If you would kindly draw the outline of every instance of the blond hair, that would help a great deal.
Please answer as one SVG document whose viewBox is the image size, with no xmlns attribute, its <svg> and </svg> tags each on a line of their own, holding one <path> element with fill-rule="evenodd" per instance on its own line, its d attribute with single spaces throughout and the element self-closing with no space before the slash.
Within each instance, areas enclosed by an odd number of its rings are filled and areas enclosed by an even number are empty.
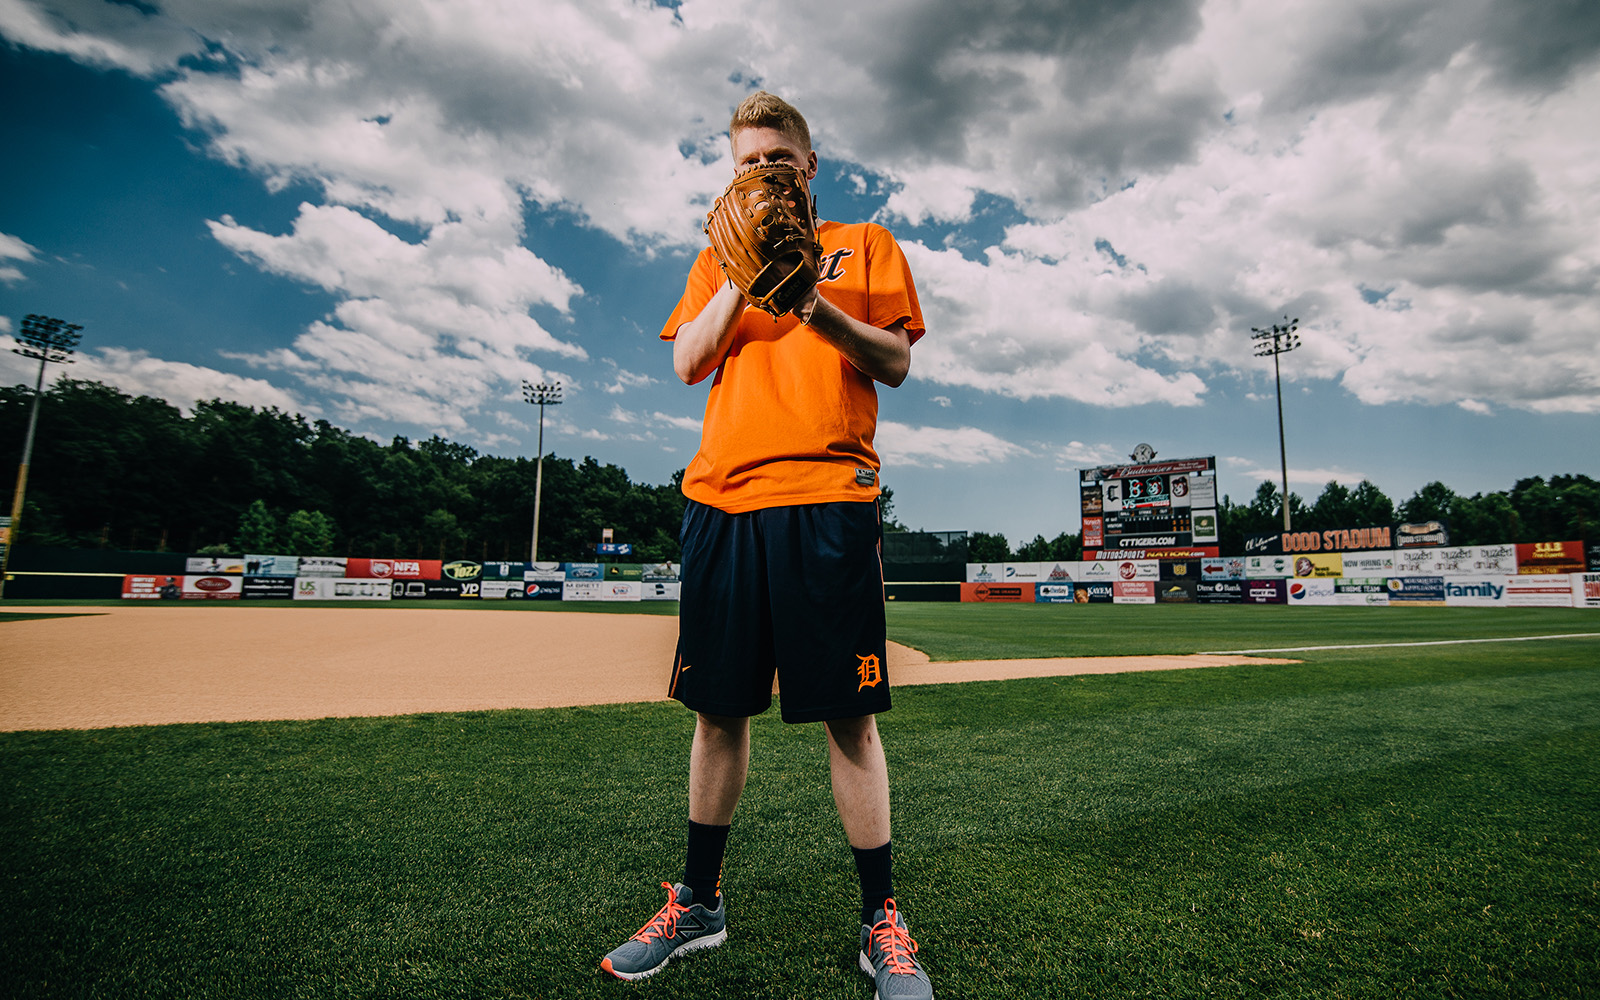
<svg viewBox="0 0 1600 1000">
<path fill-rule="evenodd" d="M 745 128 L 770 128 L 778 131 L 790 139 L 799 143 L 808 153 L 812 150 L 809 128 L 803 115 L 794 107 L 779 97 L 765 91 L 759 91 L 746 97 L 736 108 L 731 119 L 729 129 L 730 142 L 736 133 Z"/>
</svg>

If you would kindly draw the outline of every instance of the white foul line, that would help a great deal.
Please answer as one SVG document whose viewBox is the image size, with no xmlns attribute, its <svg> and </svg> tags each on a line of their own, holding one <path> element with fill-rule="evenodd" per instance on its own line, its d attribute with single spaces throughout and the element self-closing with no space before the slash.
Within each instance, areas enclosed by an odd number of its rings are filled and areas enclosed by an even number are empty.
<svg viewBox="0 0 1600 1000">
<path fill-rule="evenodd" d="M 1588 638 L 1600 637 L 1600 633 L 1563 634 L 1428 641 L 1289 647 L 1202 652 L 1194 655 L 1240 655 L 1247 654 L 1331 650 L 1426 646 L 1456 644 L 1524 641 L 1548 639 Z"/>
</svg>

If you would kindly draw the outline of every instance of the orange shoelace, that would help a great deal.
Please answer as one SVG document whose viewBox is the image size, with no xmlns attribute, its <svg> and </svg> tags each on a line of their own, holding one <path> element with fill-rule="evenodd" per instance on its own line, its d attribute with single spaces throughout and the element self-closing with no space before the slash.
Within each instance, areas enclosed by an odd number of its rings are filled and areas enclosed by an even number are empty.
<svg viewBox="0 0 1600 1000">
<path fill-rule="evenodd" d="M 689 907 L 677 904 L 673 885 L 662 881 L 661 885 L 667 890 L 668 898 L 667 904 L 634 935 L 635 940 L 648 941 L 654 938 L 670 939 L 674 937 L 679 916 L 687 912 Z"/>
<path fill-rule="evenodd" d="M 911 956 L 918 951 L 918 945 L 910 936 L 908 930 L 896 921 L 897 909 L 892 899 L 887 899 L 884 906 L 885 918 L 873 926 L 869 938 L 885 956 L 885 964 L 889 971 L 899 974 L 914 974 L 916 968 Z"/>
</svg>

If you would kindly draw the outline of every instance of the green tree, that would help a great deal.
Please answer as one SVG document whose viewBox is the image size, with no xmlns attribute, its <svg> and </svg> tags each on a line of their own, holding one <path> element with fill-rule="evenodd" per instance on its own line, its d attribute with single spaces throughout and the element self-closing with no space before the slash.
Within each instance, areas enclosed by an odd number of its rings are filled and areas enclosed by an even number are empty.
<svg viewBox="0 0 1600 1000">
<path fill-rule="evenodd" d="M 1395 520 L 1394 504 L 1391 499 L 1369 480 L 1363 479 L 1351 493 L 1348 500 L 1348 509 L 1353 520 L 1352 525 L 1358 527 L 1393 524 Z"/>
<path fill-rule="evenodd" d="M 987 563 L 997 563 L 1006 561 L 1010 556 L 1009 544 L 1003 533 L 970 532 L 968 536 L 968 560 L 972 562 Z"/>
<path fill-rule="evenodd" d="M 301 509 L 290 514 L 286 521 L 284 542 L 289 554 L 313 556 L 333 554 L 335 547 L 335 529 L 332 520 L 320 511 L 308 511 Z"/>
<path fill-rule="evenodd" d="M 455 551 L 462 538 L 462 533 L 455 514 L 442 508 L 436 508 L 423 517 L 422 538 L 430 554 L 437 548 L 437 558 L 443 560 L 447 558 L 447 553 Z"/>
<path fill-rule="evenodd" d="M 913 530 L 897 520 L 894 515 L 894 489 L 884 485 L 880 490 L 879 505 L 883 531 L 889 531 L 904 532 Z"/>
<path fill-rule="evenodd" d="M 1448 520 L 1451 508 L 1456 498 L 1456 494 L 1442 482 L 1434 481 L 1426 484 L 1400 506 L 1398 513 L 1399 519 L 1405 523 L 1420 523 L 1432 520 Z"/>
<path fill-rule="evenodd" d="M 1049 545 L 1048 559 L 1052 561 L 1078 561 L 1082 556 L 1081 536 L 1062 532 L 1052 539 Z"/>
<path fill-rule="evenodd" d="M 1040 534 L 1018 548 L 1014 556 L 1018 561 L 1035 562 L 1041 562 L 1050 558 L 1050 543 Z"/>
<path fill-rule="evenodd" d="M 270 554 L 276 552 L 281 532 L 277 521 L 262 499 L 255 499 L 240 517 L 237 531 L 233 540 L 233 547 L 239 554 L 252 553 Z"/>
</svg>

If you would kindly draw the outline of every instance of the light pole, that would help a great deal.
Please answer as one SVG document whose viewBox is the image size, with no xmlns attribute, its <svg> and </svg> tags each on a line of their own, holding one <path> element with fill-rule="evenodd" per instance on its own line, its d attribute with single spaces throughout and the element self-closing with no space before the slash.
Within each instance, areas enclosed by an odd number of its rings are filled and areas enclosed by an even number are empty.
<svg viewBox="0 0 1600 1000">
<path fill-rule="evenodd" d="M 1280 443 L 1280 459 L 1283 481 L 1283 492 L 1282 497 L 1284 532 L 1291 531 L 1291 523 L 1281 391 L 1281 379 L 1278 356 L 1299 347 L 1301 342 L 1297 333 L 1299 318 L 1291 320 L 1285 315 L 1285 324 L 1273 324 L 1270 329 L 1252 328 L 1252 338 L 1255 343 L 1255 356 L 1273 356 L 1274 364 Z"/>
<path fill-rule="evenodd" d="M 26 357 L 38 359 L 40 363 L 16 485 L 5 543 L 0 554 L 0 598 L 4 593 L 5 576 L 13 546 L 11 542 L 19 530 L 41 396 L 44 373 L 47 363 L 73 363 L 72 357 L 80 337 L 81 325 L 69 324 L 62 320 L 30 313 L 24 318 L 20 334 L 15 339 L 20 343 L 12 351 Z"/>
<path fill-rule="evenodd" d="M 542 492 L 542 476 L 544 407 L 548 405 L 558 405 L 562 402 L 560 382 L 534 384 L 524 380 L 522 384 L 525 401 L 539 406 L 538 462 L 536 476 L 536 490 L 532 534 L 530 562 L 538 562 L 538 551 L 539 523 Z"/>
</svg>

